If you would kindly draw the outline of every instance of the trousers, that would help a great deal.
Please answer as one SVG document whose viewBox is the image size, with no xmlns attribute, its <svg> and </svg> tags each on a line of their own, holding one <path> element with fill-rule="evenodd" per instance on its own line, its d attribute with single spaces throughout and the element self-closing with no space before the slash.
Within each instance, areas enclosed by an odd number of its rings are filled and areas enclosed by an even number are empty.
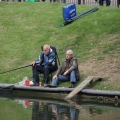
<svg viewBox="0 0 120 120">
<path fill-rule="evenodd" d="M 99 0 L 99 5 L 103 6 L 104 0 Z M 111 1 L 110 0 L 106 0 L 106 6 L 109 6 Z"/>
<path fill-rule="evenodd" d="M 44 77 L 44 83 L 47 84 L 48 82 L 50 72 L 51 73 L 57 70 L 57 67 L 55 66 L 50 66 L 44 65 L 46 66 L 39 65 L 35 65 L 32 67 L 33 79 L 33 83 L 36 83 L 34 84 L 39 83 L 40 80 L 39 75 L 41 73 L 43 73 Z"/>
<path fill-rule="evenodd" d="M 52 83 L 50 84 L 54 84 L 57 85 L 58 83 L 58 81 L 64 81 L 62 82 L 66 81 L 70 81 L 71 83 L 75 83 L 76 81 L 76 70 L 72 70 L 74 71 L 71 71 L 69 77 L 62 75 L 58 75 L 57 79 L 52 80 Z"/>
</svg>

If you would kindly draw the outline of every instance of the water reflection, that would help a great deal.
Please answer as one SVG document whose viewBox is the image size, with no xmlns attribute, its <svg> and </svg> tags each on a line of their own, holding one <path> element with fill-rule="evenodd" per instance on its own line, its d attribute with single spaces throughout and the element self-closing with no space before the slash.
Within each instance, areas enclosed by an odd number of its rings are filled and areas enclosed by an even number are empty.
<svg viewBox="0 0 120 120">
<path fill-rule="evenodd" d="M 60 120 L 78 120 L 79 110 L 74 108 L 73 106 L 68 107 L 68 106 L 61 105 L 57 104 L 53 104 L 52 102 L 52 104 L 46 103 L 33 102 L 32 115 L 32 120 L 41 120 L 39 119 L 44 120 L 55 120 L 59 119 Z"/>
<path fill-rule="evenodd" d="M 9 98 L 1 97 L 0 100 L 0 111 L 1 111 L 0 115 L 0 119 L 3 120 L 10 120 L 12 117 L 12 120 L 18 120 L 18 119 L 16 119 L 19 115 L 19 119 L 20 120 L 81 120 L 79 119 L 86 120 L 97 120 L 95 119 L 101 120 L 105 119 L 106 120 L 111 120 L 109 119 L 116 120 L 120 120 L 120 114 L 119 116 L 120 110 L 120 105 L 116 106 L 115 104 L 111 103 L 100 103 L 86 99 L 79 98 L 79 99 L 73 101 L 71 100 L 66 100 L 68 101 L 62 100 L 52 99 L 48 99 L 40 98 L 42 99 L 24 98 L 13 98 L 15 97 Z M 20 106 L 24 105 L 23 106 L 23 107 Z M 10 114 L 13 113 L 15 114 Z M 19 111 L 21 112 L 18 112 Z"/>
</svg>

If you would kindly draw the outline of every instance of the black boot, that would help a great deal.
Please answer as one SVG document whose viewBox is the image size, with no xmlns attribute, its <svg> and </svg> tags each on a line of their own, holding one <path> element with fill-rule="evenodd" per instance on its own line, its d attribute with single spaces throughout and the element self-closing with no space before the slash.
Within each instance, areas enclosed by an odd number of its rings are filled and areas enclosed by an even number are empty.
<svg viewBox="0 0 120 120">
<path fill-rule="evenodd" d="M 73 88 L 74 86 L 73 82 L 72 84 L 71 82 L 69 88 Z"/>
</svg>

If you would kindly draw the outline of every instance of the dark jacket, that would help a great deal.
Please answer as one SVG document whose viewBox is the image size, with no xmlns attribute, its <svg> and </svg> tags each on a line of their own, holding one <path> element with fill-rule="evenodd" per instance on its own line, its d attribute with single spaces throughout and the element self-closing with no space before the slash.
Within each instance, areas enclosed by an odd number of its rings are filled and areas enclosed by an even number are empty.
<svg viewBox="0 0 120 120">
<path fill-rule="evenodd" d="M 72 70 L 76 70 L 76 76 L 78 80 L 80 76 L 80 75 L 78 67 L 78 63 L 76 58 L 72 58 L 70 61 L 68 68 L 68 75 Z M 62 62 L 58 68 L 58 71 L 57 69 L 56 75 L 63 74 L 64 73 L 66 68 L 66 64 L 67 60 L 64 58 L 62 61 Z"/>
<path fill-rule="evenodd" d="M 56 55 L 54 51 L 50 48 L 50 53 L 46 56 L 44 56 L 44 51 L 42 51 L 38 58 L 35 60 L 35 62 L 40 64 L 43 65 L 53 66 L 57 66 Z"/>
</svg>

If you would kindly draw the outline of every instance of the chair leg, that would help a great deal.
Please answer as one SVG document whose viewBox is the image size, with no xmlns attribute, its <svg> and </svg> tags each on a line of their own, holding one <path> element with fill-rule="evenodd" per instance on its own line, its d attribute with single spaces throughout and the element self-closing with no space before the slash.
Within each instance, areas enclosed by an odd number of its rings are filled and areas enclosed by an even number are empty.
<svg viewBox="0 0 120 120">
<path fill-rule="evenodd" d="M 50 73 L 49 76 L 48 81 L 48 85 L 50 83 L 51 85 L 52 77 L 53 73 Z M 44 75 L 42 74 L 41 73 L 39 77 L 43 77 L 43 83 L 44 81 Z"/>
<path fill-rule="evenodd" d="M 52 73 L 50 73 L 50 77 L 49 78 L 50 80 L 49 81 L 51 85 L 52 76 Z"/>
</svg>

